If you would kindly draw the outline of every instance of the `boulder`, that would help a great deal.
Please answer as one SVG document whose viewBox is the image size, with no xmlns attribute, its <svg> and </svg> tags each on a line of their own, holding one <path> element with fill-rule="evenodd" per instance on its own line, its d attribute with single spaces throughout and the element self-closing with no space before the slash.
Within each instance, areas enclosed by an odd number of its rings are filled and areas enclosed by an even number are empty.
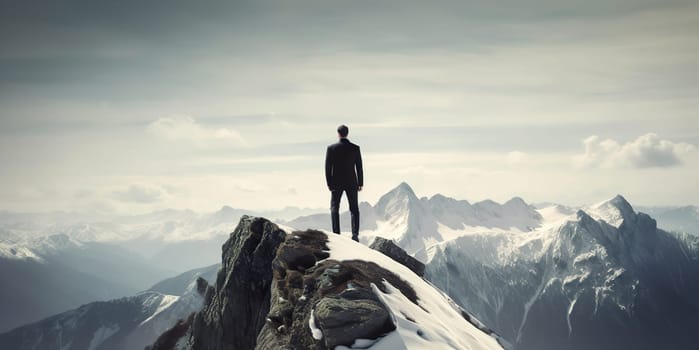
<svg viewBox="0 0 699 350">
<path fill-rule="evenodd" d="M 347 299 L 341 296 L 329 296 L 321 299 L 316 305 L 314 310 L 315 322 L 322 332 L 325 345 L 328 349 L 332 349 L 340 345 L 351 346 L 356 339 L 374 339 L 394 329 L 388 312 L 385 308 L 375 297 L 363 299 Z"/>
<path fill-rule="evenodd" d="M 425 269 L 425 265 L 416 259 L 406 253 L 406 251 L 399 247 L 391 240 L 380 237 L 376 237 L 370 246 L 370 248 L 378 251 L 407 267 L 418 275 L 422 277 L 424 276 Z"/>
</svg>

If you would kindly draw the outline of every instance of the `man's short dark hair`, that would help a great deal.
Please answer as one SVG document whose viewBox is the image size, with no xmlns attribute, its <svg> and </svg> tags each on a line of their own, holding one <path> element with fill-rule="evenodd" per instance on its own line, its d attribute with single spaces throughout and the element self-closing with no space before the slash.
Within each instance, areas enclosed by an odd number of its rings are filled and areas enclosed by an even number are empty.
<svg viewBox="0 0 699 350">
<path fill-rule="evenodd" d="M 337 129 L 338 134 L 342 137 L 346 137 L 348 134 L 349 130 L 347 126 L 345 125 L 340 125 Z"/>
</svg>

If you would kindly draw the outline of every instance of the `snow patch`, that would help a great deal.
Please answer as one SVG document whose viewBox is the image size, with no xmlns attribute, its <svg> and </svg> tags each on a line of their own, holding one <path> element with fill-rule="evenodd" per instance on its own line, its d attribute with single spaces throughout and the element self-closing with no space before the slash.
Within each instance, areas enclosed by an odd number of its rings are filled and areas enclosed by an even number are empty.
<svg viewBox="0 0 699 350">
<path fill-rule="evenodd" d="M 139 324 L 141 325 L 145 324 L 153 319 L 159 314 L 175 303 L 179 298 L 179 296 L 169 295 L 162 295 L 162 297 L 158 306 L 153 314 L 142 322 Z M 144 305 L 146 304 L 145 302 Z"/>
<path fill-rule="evenodd" d="M 310 314 L 309 321 L 309 327 L 311 331 L 312 335 L 312 337 L 316 340 L 322 340 L 323 336 L 322 330 L 321 330 L 316 326 L 314 314 L 314 309 L 312 309 Z"/>
</svg>

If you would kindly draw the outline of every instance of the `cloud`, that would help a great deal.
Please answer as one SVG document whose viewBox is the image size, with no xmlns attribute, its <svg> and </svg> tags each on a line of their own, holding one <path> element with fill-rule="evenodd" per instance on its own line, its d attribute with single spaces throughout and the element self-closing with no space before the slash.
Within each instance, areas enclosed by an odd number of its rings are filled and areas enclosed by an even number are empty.
<svg viewBox="0 0 699 350">
<path fill-rule="evenodd" d="M 644 168 L 661 168 L 681 165 L 683 156 L 692 151 L 694 146 L 687 143 L 678 143 L 661 139 L 655 133 L 648 133 L 632 141 L 623 144 L 613 139 L 602 139 L 595 135 L 586 138 L 583 143 L 585 149 L 584 153 L 575 157 L 574 162 L 580 167 L 616 168 L 621 167 Z"/>
<path fill-rule="evenodd" d="M 138 203 L 153 203 L 159 201 L 161 198 L 162 192 L 160 189 L 147 187 L 140 185 L 132 185 L 127 188 L 128 189 L 115 191 L 112 192 L 113 198 L 123 202 Z"/>
<path fill-rule="evenodd" d="M 235 130 L 227 128 L 213 128 L 202 125 L 193 118 L 189 116 L 179 115 L 162 117 L 152 122 L 148 125 L 148 131 L 159 138 L 175 141 L 193 141 L 198 143 L 203 142 L 228 142 L 233 145 L 244 146 L 247 144 L 243 137 Z"/>
<path fill-rule="evenodd" d="M 178 195 L 189 194 L 189 191 L 185 187 L 177 185 L 165 184 L 164 184 L 160 186 L 164 191 L 171 195 Z"/>
</svg>

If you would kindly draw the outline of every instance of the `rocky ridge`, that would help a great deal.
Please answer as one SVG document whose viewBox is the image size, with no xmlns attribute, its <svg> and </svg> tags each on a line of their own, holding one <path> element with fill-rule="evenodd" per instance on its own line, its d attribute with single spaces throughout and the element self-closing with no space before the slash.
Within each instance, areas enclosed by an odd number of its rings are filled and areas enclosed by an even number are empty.
<svg viewBox="0 0 699 350">
<path fill-rule="evenodd" d="M 222 267 L 218 274 L 216 284 L 207 288 L 204 308 L 190 319 L 181 321 L 172 329 L 161 336 L 151 349 L 290 349 L 332 349 L 357 345 L 363 348 L 386 349 L 384 344 L 402 339 L 406 327 L 404 323 L 411 323 L 412 336 L 425 343 L 430 342 L 433 325 L 420 325 L 419 317 L 410 317 L 416 312 L 429 314 L 424 305 L 432 305 L 433 300 L 421 300 L 412 283 L 407 282 L 404 273 L 414 274 L 406 268 L 399 274 L 368 259 L 334 259 L 331 255 L 329 236 L 318 230 L 295 231 L 288 234 L 266 219 L 243 216 L 238 226 L 223 247 Z M 425 283 L 419 287 L 432 289 L 431 295 L 439 295 L 445 310 L 438 310 L 456 316 L 469 332 L 473 332 L 474 338 L 451 335 L 462 339 L 447 340 L 459 345 L 466 341 L 474 343 L 473 349 L 492 349 L 501 348 L 494 334 L 417 276 L 408 278 Z M 414 306 L 406 305 L 399 311 L 392 306 L 398 298 Z"/>
</svg>

